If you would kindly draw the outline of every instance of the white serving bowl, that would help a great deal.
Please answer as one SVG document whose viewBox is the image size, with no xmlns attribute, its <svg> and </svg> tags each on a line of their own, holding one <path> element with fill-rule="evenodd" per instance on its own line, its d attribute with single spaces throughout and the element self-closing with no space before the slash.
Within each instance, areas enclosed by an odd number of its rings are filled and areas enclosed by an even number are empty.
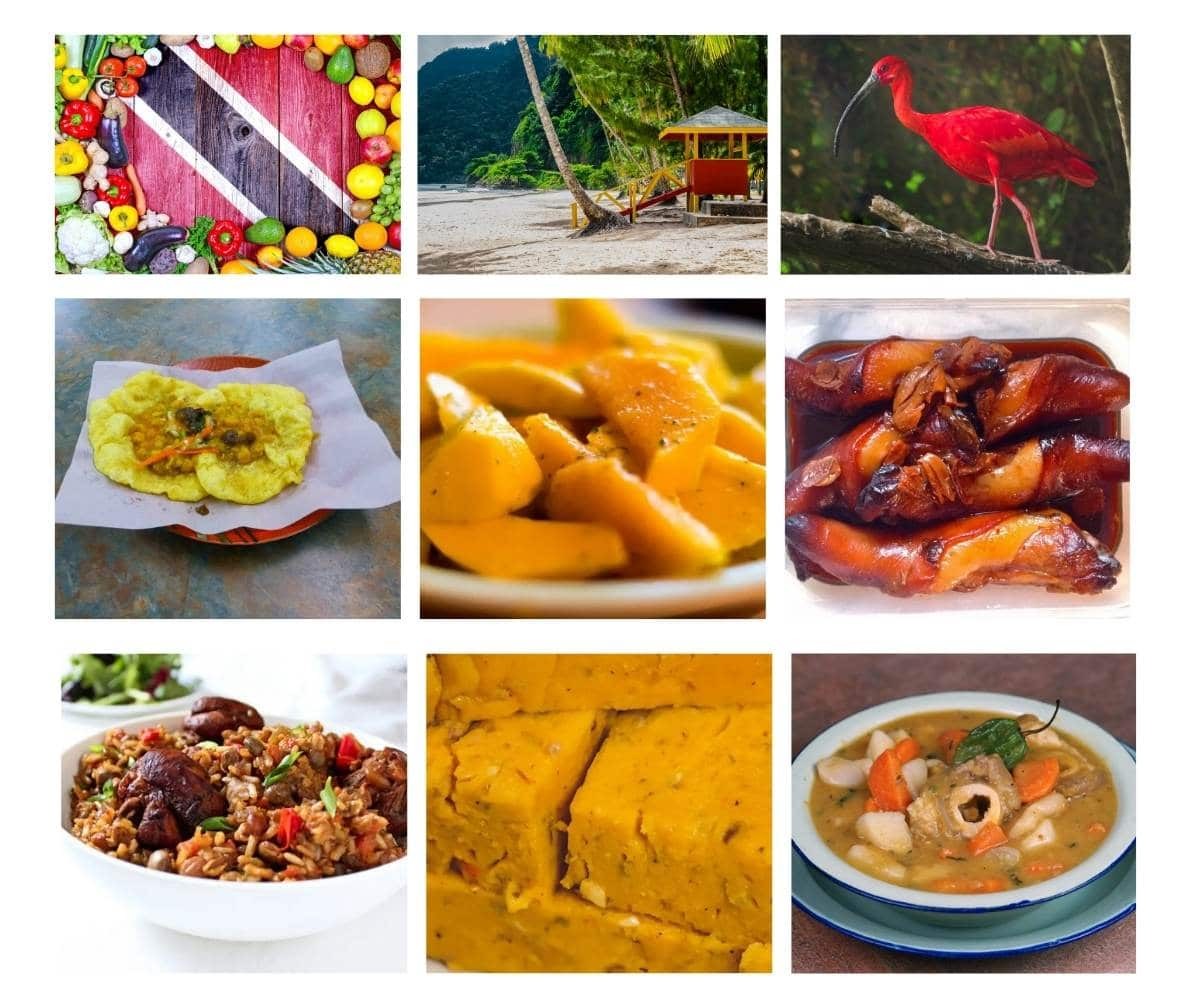
<svg viewBox="0 0 1200 1000">
<path fill-rule="evenodd" d="M 236 941 L 283 940 L 326 931 L 357 918 L 400 891 L 407 879 L 407 858 L 364 871 L 313 880 L 276 883 L 229 882 L 160 872 L 109 856 L 83 843 L 72 835 L 70 793 L 81 755 L 90 745 L 104 741 L 103 730 L 71 745 L 62 754 L 62 846 L 79 875 L 99 883 L 118 902 L 148 921 L 180 932 L 207 938 Z M 169 729 L 180 728 L 186 713 L 147 715 L 120 724 L 127 731 L 160 724 Z M 377 749 L 389 745 L 382 739 L 353 729 L 362 745 Z M 292 726 L 315 720 L 269 717 L 266 724 Z M 347 730 L 326 722 L 326 728 L 339 733 Z"/>
<path fill-rule="evenodd" d="M 809 804 L 817 762 L 873 730 L 908 715 L 957 709 L 976 710 L 1014 717 L 1029 713 L 1045 719 L 1053 708 L 1042 702 L 1005 694 L 974 692 L 940 692 L 895 700 L 861 711 L 831 726 L 808 744 L 795 759 L 792 768 L 792 837 L 794 850 L 840 888 L 855 906 L 883 921 L 918 918 L 928 922 L 956 925 L 991 925 L 1019 914 L 1027 923 L 1038 907 L 1036 920 L 1050 923 L 1086 899 L 1088 889 L 1113 870 L 1135 843 L 1135 763 L 1131 751 L 1099 726 L 1063 708 L 1059 712 L 1053 727 L 1070 740 L 1084 744 L 1104 762 L 1112 775 L 1117 797 L 1117 816 L 1112 828 L 1096 851 L 1076 867 L 1043 882 L 1001 892 L 977 894 L 945 894 L 894 885 L 864 873 L 840 857 L 821 838 L 812 821 Z"/>
</svg>

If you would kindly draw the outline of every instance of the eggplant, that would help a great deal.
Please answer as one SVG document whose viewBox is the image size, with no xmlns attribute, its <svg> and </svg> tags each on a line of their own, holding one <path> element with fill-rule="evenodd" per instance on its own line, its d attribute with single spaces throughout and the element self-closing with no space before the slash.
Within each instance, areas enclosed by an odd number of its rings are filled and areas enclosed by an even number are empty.
<svg viewBox="0 0 1200 1000">
<path fill-rule="evenodd" d="M 97 131 L 96 138 L 101 148 L 109 154 L 109 159 L 107 165 L 111 168 L 118 168 L 126 166 L 129 162 L 128 149 L 123 134 L 119 118 L 102 117 Z"/>
<path fill-rule="evenodd" d="M 136 239 L 133 246 L 123 258 L 125 269 L 130 272 L 136 272 L 147 266 L 156 254 L 163 249 L 176 246 L 187 241 L 189 232 L 186 228 L 179 226 L 166 226 L 142 232 Z"/>
</svg>

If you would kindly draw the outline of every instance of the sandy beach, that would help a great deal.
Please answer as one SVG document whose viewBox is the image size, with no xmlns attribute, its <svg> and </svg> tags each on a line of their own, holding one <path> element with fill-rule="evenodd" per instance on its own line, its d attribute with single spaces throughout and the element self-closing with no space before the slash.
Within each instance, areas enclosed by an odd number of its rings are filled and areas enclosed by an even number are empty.
<svg viewBox="0 0 1200 1000">
<path fill-rule="evenodd" d="M 687 227 L 678 208 L 653 209 L 642 214 L 634 226 L 579 239 L 570 228 L 570 193 L 559 191 L 521 193 L 467 190 L 420 190 L 418 223 L 419 269 L 422 273 L 666 273 L 689 274 L 730 273 L 765 273 L 767 266 L 767 224 Z"/>
</svg>

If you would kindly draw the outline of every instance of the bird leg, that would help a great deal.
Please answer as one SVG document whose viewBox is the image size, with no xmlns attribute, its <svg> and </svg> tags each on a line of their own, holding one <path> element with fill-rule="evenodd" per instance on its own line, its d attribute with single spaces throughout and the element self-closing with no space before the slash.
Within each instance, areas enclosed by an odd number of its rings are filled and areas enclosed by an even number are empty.
<svg viewBox="0 0 1200 1000">
<path fill-rule="evenodd" d="M 999 177 L 993 174 L 994 197 L 993 210 L 988 236 L 985 248 L 990 254 L 995 254 L 994 243 L 1003 200 L 1000 188 L 1000 182 Z"/>
<path fill-rule="evenodd" d="M 1011 187 L 1006 185 L 1007 189 L 1005 193 L 1018 210 L 1025 224 L 1032 248 L 1035 260 L 1042 263 L 1044 259 L 1041 253 L 1035 226 L 1031 213 L 1015 193 Z"/>
</svg>

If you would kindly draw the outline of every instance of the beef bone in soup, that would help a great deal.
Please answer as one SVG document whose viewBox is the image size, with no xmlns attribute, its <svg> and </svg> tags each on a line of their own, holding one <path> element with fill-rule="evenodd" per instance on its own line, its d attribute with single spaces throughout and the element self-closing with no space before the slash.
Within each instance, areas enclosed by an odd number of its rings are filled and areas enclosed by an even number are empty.
<svg viewBox="0 0 1200 1000">
<path fill-rule="evenodd" d="M 815 828 L 826 844 L 838 855 L 869 875 L 914 889 L 947 893 L 980 893 L 1012 889 L 1053 878 L 1081 863 L 1104 841 L 1116 818 L 1117 798 L 1110 772 L 1092 751 L 1033 716 L 1009 717 L 967 710 L 931 712 L 901 718 L 866 735 L 819 762 L 809 804 Z"/>
</svg>

